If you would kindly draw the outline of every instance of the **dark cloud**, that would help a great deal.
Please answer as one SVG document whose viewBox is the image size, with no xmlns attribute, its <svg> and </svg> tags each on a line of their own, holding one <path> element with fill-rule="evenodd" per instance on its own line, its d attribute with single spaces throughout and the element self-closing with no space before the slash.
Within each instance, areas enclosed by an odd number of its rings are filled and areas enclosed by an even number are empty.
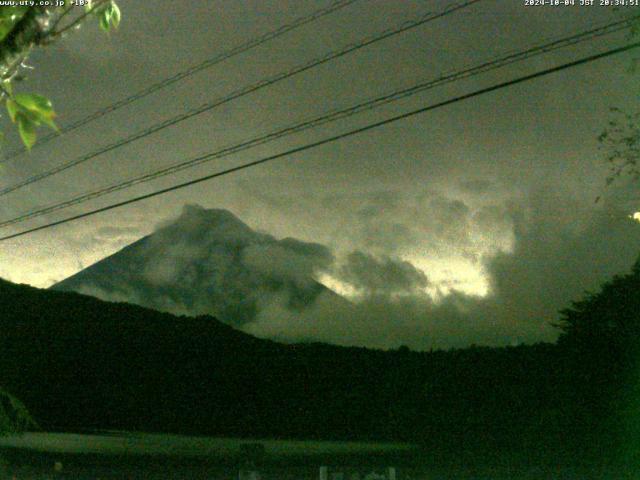
<svg viewBox="0 0 640 480">
<path fill-rule="evenodd" d="M 392 278 L 381 261 L 361 252 L 350 255 L 345 279 L 361 279 L 362 284 L 371 286 L 365 295 L 358 297 L 354 305 L 335 310 L 318 302 L 313 309 L 304 312 L 304 321 L 282 309 L 265 310 L 249 328 L 252 333 L 292 340 L 311 338 L 337 343 L 377 346 L 386 348 L 405 344 L 418 349 L 484 344 L 514 344 L 522 342 L 553 341 L 559 332 L 551 325 L 558 319 L 558 312 L 583 295 L 586 290 L 596 291 L 600 284 L 615 274 L 627 271 L 640 253 L 640 227 L 612 205 L 596 206 L 568 200 L 565 195 L 549 189 L 539 189 L 520 205 L 512 205 L 509 214 L 514 226 L 514 248 L 512 252 L 500 252 L 484 261 L 492 291 L 486 298 L 455 292 L 456 282 L 449 282 L 454 290 L 437 301 L 416 289 L 412 295 L 396 296 L 380 287 L 385 285 L 384 278 Z M 426 277 L 414 276 L 415 268 L 406 262 L 396 273 L 410 273 L 408 278 L 423 279 L 418 284 L 425 285 Z M 405 286 L 412 283 L 400 275 Z M 490 208 L 491 217 L 497 212 Z"/>
<path fill-rule="evenodd" d="M 362 199 L 362 206 L 358 209 L 349 232 L 355 243 L 364 249 L 382 254 L 393 254 L 400 255 L 419 247 L 422 252 L 427 252 L 432 255 L 472 246 L 474 241 L 474 235 L 484 235 L 483 229 L 493 230 L 505 226 L 492 223 L 486 214 L 480 213 L 487 208 L 480 204 L 472 208 L 461 198 L 453 198 L 448 194 L 432 191 L 425 191 L 418 193 L 405 193 L 390 191 L 371 195 Z"/>
<path fill-rule="evenodd" d="M 344 345 L 355 345 L 382 348 L 396 348 L 402 344 L 418 350 L 437 348 L 463 347 L 473 343 L 477 344 L 494 345 L 516 344 L 541 340 L 539 326 L 523 325 L 496 315 L 491 303 L 481 299 L 454 292 L 437 303 L 425 293 L 415 292 L 411 295 L 373 294 L 360 296 L 352 303 L 338 305 L 320 296 L 312 307 L 301 312 L 294 312 L 277 303 L 273 303 L 257 315 L 256 320 L 244 327 L 246 332 L 259 336 L 291 342 L 302 341 L 321 341 Z"/>
<path fill-rule="evenodd" d="M 624 211 L 612 204 L 596 205 L 568 199 L 566 195 L 549 188 L 538 190 L 529 197 L 526 205 L 513 210 L 515 249 L 511 254 L 498 254 L 487 265 L 493 289 L 503 315 L 510 315 L 516 321 L 523 323 L 532 322 L 537 323 L 556 319 L 558 310 L 568 305 L 571 300 L 579 298 L 586 291 L 595 291 L 601 283 L 614 275 L 628 270 L 640 253 L 640 226 L 627 217 Z"/>
<path fill-rule="evenodd" d="M 340 269 L 339 273 L 342 280 L 352 285 L 357 291 L 365 294 L 396 293 L 411 293 L 425 288 L 428 284 L 427 276 L 408 262 L 387 257 L 378 258 L 360 251 L 355 251 L 348 255 L 345 263 Z"/>
<path fill-rule="evenodd" d="M 465 191 L 474 194 L 483 194 L 491 192 L 495 187 L 495 183 L 490 180 L 482 179 L 474 179 L 470 180 L 464 180 L 459 183 L 461 188 Z"/>
</svg>

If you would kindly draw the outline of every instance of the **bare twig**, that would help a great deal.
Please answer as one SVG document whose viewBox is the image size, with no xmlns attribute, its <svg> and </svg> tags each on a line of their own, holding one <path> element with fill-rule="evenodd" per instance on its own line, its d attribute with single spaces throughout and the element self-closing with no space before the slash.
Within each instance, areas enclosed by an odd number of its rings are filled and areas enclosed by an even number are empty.
<svg viewBox="0 0 640 480">
<path fill-rule="evenodd" d="M 71 12 L 75 5 L 71 4 L 64 9 L 64 10 L 57 18 L 54 23 L 50 28 L 49 31 L 51 32 L 55 32 L 57 27 L 60 23 L 65 17 L 67 15 Z"/>
<path fill-rule="evenodd" d="M 95 4 L 91 9 L 78 16 L 74 21 L 67 25 L 59 31 L 52 31 L 48 36 L 48 38 L 54 39 L 62 35 L 66 32 L 72 29 L 81 23 L 85 18 L 94 13 L 100 8 L 112 0 L 98 0 Z"/>
</svg>

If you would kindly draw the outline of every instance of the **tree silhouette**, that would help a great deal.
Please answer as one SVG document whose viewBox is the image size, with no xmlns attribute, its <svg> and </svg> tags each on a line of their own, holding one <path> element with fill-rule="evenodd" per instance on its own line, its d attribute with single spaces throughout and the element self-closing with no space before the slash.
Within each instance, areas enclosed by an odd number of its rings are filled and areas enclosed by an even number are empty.
<svg viewBox="0 0 640 480">
<path fill-rule="evenodd" d="M 617 276 L 603 284 L 599 293 L 587 293 L 584 299 L 573 302 L 571 307 L 561 311 L 562 317 L 557 325 L 563 332 L 559 339 L 559 345 L 568 347 L 575 352 L 593 359 L 608 369 L 615 366 L 626 369 L 635 365 L 638 358 L 638 349 L 640 342 L 640 257 L 632 267 L 631 273 Z M 604 365 L 603 358 L 616 362 L 614 364 Z"/>
<path fill-rule="evenodd" d="M 625 462 L 638 462 L 637 440 L 640 430 L 640 257 L 629 274 L 616 276 L 602 285 L 600 292 L 587 294 L 584 299 L 573 303 L 571 307 L 561 311 L 562 317 L 558 326 L 563 331 L 557 345 L 565 354 L 566 367 L 575 393 L 574 424 L 585 428 L 603 445 L 607 445 L 615 455 L 624 457 Z"/>
</svg>

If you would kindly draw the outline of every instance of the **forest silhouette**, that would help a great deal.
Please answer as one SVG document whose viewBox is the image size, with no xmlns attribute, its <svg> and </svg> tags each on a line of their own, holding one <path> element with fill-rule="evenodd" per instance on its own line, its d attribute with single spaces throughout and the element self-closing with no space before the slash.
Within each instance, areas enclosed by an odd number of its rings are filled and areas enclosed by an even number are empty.
<svg viewBox="0 0 640 480">
<path fill-rule="evenodd" d="M 634 452 L 640 430 L 638 370 L 640 317 L 640 259 L 628 274 L 617 276 L 562 311 L 557 327 L 562 331 L 557 342 L 505 347 L 471 347 L 447 351 L 415 352 L 406 347 L 387 351 L 322 344 L 282 344 L 249 336 L 210 317 L 179 317 L 124 303 L 109 303 L 75 293 L 44 290 L 0 280 L 1 329 L 0 384 L 24 403 L 44 431 L 84 431 L 88 429 L 112 429 L 258 438 L 396 440 L 420 443 L 428 462 L 458 462 L 466 456 L 499 462 L 515 459 L 533 462 L 637 462 Z"/>
</svg>

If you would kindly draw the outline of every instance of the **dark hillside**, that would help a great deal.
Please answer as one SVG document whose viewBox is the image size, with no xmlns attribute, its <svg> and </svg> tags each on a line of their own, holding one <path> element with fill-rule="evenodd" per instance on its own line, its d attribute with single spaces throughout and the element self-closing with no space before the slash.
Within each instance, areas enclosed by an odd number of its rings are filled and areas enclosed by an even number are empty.
<svg viewBox="0 0 640 480">
<path fill-rule="evenodd" d="M 286 345 L 249 336 L 209 317 L 178 317 L 128 304 L 105 302 L 80 294 L 38 289 L 0 281 L 1 336 L 0 384 L 22 400 L 45 430 L 115 429 L 249 437 L 412 440 L 422 442 L 437 459 L 445 452 L 501 458 L 504 451 L 517 452 L 533 459 L 561 454 L 568 459 L 576 447 L 585 456 L 596 420 L 585 423 L 581 394 L 567 360 L 572 353 L 550 344 L 501 348 L 475 347 L 460 350 L 417 353 L 405 348 L 389 351 L 339 347 L 322 344 Z M 598 443 L 591 442 L 591 450 L 599 451 Z"/>
<path fill-rule="evenodd" d="M 80 294 L 41 290 L 2 281 L 0 285 L 2 344 L 1 383 L 22 399 L 45 428 L 108 428 L 256 436 L 330 437 L 345 438 L 389 435 L 384 415 L 393 397 L 389 392 L 402 377 L 392 373 L 404 363 L 397 357 L 383 352 L 315 345 L 284 345 L 246 335 L 210 317 L 178 317 L 123 303 L 108 303 Z"/>
</svg>

